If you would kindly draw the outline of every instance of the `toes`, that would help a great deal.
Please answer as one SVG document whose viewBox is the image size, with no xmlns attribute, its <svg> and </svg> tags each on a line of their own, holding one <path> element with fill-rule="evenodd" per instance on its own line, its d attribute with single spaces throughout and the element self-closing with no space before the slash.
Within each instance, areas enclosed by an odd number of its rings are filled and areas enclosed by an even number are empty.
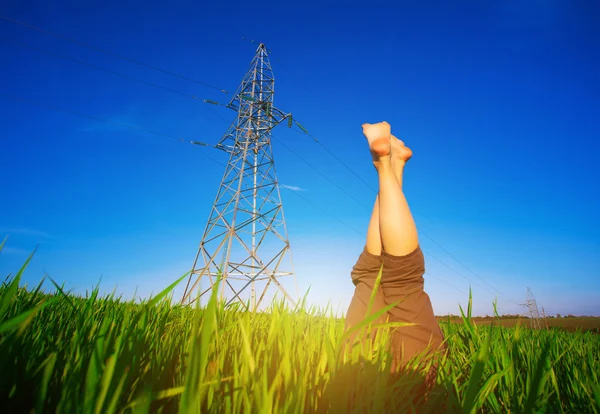
<svg viewBox="0 0 600 414">
<path fill-rule="evenodd" d="M 364 135 L 366 136 L 369 141 L 371 141 L 380 138 L 385 138 L 389 139 L 391 132 L 391 128 L 389 124 L 385 122 L 381 122 L 374 124 L 370 124 L 366 123 L 362 125 Z"/>
</svg>

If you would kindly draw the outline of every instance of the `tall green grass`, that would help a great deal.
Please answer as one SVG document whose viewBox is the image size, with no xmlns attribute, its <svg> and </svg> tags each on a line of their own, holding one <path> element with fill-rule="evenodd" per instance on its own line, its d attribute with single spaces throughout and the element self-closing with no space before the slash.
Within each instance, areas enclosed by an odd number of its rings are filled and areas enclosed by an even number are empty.
<svg viewBox="0 0 600 414">
<path fill-rule="evenodd" d="M 470 305 L 463 316 L 463 324 L 443 323 L 442 327 L 447 337 L 448 352 L 440 358 L 434 385 L 423 386 L 427 366 L 392 373 L 392 361 L 384 345 L 390 336 L 386 332 L 374 342 L 362 341 L 350 347 L 342 320 L 336 319 L 330 308 L 320 309 L 302 304 L 295 309 L 276 301 L 266 313 L 248 313 L 237 307 L 226 307 L 214 297 L 204 309 L 172 306 L 168 299 L 176 282 L 151 300 L 138 304 L 113 296 L 100 297 L 97 288 L 83 298 L 67 294 L 60 285 L 51 295 L 41 291 L 41 284 L 33 289 L 19 288 L 19 282 L 26 265 L 4 283 L 0 290 L 0 406 L 1 412 L 94 413 L 198 412 L 319 413 L 449 412 L 574 413 L 600 412 L 600 335 L 554 332 L 493 326 L 477 327 L 470 318 Z"/>
</svg>

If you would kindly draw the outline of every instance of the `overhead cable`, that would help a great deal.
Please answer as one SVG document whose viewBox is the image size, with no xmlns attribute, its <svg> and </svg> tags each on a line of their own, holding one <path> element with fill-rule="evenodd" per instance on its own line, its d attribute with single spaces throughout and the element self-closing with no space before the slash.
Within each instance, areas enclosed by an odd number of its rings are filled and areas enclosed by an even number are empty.
<svg viewBox="0 0 600 414">
<path fill-rule="evenodd" d="M 204 147 L 215 148 L 215 146 L 202 141 L 191 140 L 165 133 L 125 123 L 110 120 L 91 115 L 86 114 L 40 102 L 31 100 L 0 92 L 0 97 L 30 104 L 61 112 L 67 113 L 72 115 L 114 125 L 128 128 L 155 135 L 174 139 L 180 142 L 187 143 Z M 213 162 L 221 166 L 225 167 L 225 165 L 204 154 L 201 154 Z"/>
<path fill-rule="evenodd" d="M 4 38 L 3 40 L 10 43 L 58 58 L 67 61 L 75 63 L 100 71 L 124 78 L 129 80 L 148 85 L 149 86 L 193 99 L 197 101 L 202 101 L 205 103 L 227 107 L 227 105 L 211 100 L 202 98 L 191 94 L 153 83 L 135 77 L 111 70 L 100 67 L 96 65 L 66 56 L 62 55 L 40 48 L 21 42 Z"/>
<path fill-rule="evenodd" d="M 56 37 L 74 44 L 76 44 L 117 58 L 126 61 L 172 76 L 210 88 L 214 89 L 226 94 L 230 93 L 226 90 L 218 87 L 180 74 L 154 66 L 126 56 L 101 48 L 97 47 L 70 37 L 59 34 L 9 17 L 0 15 L 0 18 L 13 23 Z"/>
</svg>

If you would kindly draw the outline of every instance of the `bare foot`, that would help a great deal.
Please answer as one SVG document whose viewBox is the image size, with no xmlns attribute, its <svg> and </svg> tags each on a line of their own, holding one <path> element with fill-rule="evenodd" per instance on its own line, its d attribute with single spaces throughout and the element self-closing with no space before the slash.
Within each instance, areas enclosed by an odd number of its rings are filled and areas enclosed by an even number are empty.
<svg viewBox="0 0 600 414">
<path fill-rule="evenodd" d="M 400 163 L 405 164 L 412 156 L 412 150 L 404 145 L 404 142 L 399 139 L 393 135 L 391 135 L 390 140 L 392 160 L 393 163 Z"/>
<path fill-rule="evenodd" d="M 363 133 L 367 139 L 372 156 L 374 161 L 378 161 L 382 157 L 390 156 L 391 150 L 391 145 L 390 141 L 391 131 L 391 126 L 386 122 L 384 121 L 379 123 L 373 124 L 366 123 L 362 125 Z"/>
<path fill-rule="evenodd" d="M 402 188 L 403 184 L 403 173 L 404 167 L 406 163 L 412 156 L 412 152 L 409 148 L 404 145 L 404 143 L 393 135 L 392 134 L 390 138 L 391 150 L 391 165 L 395 175 L 401 188 Z"/>
</svg>

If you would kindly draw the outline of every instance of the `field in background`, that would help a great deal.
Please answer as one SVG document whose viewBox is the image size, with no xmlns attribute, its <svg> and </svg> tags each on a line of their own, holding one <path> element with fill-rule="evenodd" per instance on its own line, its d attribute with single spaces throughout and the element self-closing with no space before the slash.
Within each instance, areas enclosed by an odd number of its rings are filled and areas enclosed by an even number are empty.
<svg viewBox="0 0 600 414">
<path fill-rule="evenodd" d="M 600 333 L 600 317 L 562 317 L 560 318 L 543 318 L 539 320 L 541 327 L 550 329 L 555 328 L 571 332 L 580 330 L 584 332 Z M 473 322 L 478 325 L 488 325 L 492 323 L 505 327 L 514 327 L 518 325 L 522 327 L 530 327 L 530 320 L 527 318 L 512 318 L 474 317 Z M 464 323 L 461 317 L 451 317 L 450 321 L 454 323 Z M 448 321 L 448 317 L 437 317 L 439 322 L 444 322 Z"/>
<path fill-rule="evenodd" d="M 45 294 L 39 288 L 28 290 L 18 286 L 22 270 L 0 288 L 0 408 L 2 412 L 118 413 L 177 412 L 238 413 L 246 412 L 317 413 L 443 412 L 584 413 L 600 411 L 600 335 L 479 325 L 472 321 L 469 308 L 461 323 L 441 323 L 450 352 L 439 360 L 437 374 L 426 392 L 423 383 L 432 361 L 422 358 L 403 372 L 391 372 L 391 358 L 383 345 L 389 342 L 389 331 L 373 343 L 363 340 L 350 349 L 342 320 L 336 319 L 330 309 L 305 308 L 289 309 L 282 303 L 273 304 L 269 313 L 251 313 L 218 303 L 214 297 L 206 308 L 200 310 L 169 305 L 167 298 L 175 283 L 148 302 L 136 304 L 113 297 L 99 297 L 96 289 L 87 299 L 65 294 L 57 284 L 55 293 Z"/>
</svg>

